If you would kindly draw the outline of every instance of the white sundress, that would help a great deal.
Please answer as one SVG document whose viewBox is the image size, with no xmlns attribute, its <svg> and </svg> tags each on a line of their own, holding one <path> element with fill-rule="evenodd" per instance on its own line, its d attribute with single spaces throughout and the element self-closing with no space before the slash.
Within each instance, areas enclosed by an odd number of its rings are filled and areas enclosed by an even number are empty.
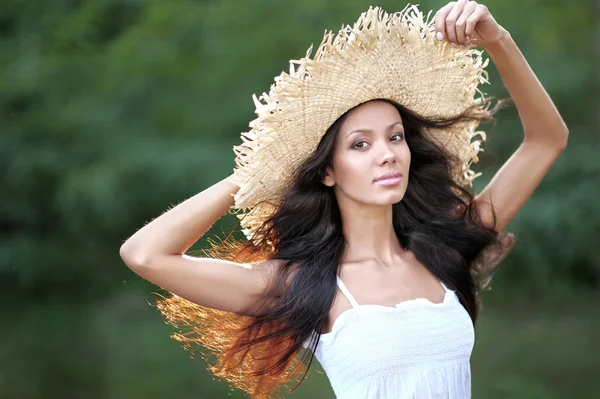
<svg viewBox="0 0 600 399">
<path fill-rule="evenodd" d="M 352 306 L 336 318 L 331 332 L 319 335 L 315 332 L 304 344 L 306 348 L 316 336 L 320 340 L 314 356 L 323 367 L 337 399 L 466 399 L 471 397 L 471 381 L 470 358 L 474 344 L 474 328 L 469 315 L 458 299 L 455 292 L 440 282 L 445 291 L 444 301 L 436 304 L 423 297 L 398 303 L 394 307 L 372 304 L 359 305 L 338 275 L 337 284 Z"/>
</svg>

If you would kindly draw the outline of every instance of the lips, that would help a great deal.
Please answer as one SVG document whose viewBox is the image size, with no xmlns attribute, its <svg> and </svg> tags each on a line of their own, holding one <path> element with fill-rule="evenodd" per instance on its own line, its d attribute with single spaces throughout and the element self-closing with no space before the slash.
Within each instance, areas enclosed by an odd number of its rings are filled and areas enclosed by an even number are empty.
<svg viewBox="0 0 600 399">
<path fill-rule="evenodd" d="M 379 181 L 389 179 L 396 179 L 402 177 L 402 175 L 401 173 L 396 171 L 392 171 L 384 174 L 375 179 L 375 181 Z"/>
</svg>

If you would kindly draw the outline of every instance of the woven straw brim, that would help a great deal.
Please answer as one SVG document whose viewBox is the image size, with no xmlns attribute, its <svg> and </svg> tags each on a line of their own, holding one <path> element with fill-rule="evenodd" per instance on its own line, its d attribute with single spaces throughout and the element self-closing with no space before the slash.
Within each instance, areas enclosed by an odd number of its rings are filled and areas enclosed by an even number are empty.
<svg viewBox="0 0 600 399">
<path fill-rule="evenodd" d="M 477 89 L 478 84 L 488 82 L 485 69 L 490 59 L 483 60 L 482 51 L 471 47 L 463 48 L 450 46 L 448 42 L 436 40 L 430 11 L 426 18 L 416 5 L 407 5 L 406 9 L 390 15 L 378 7 L 370 7 L 353 26 L 344 26 L 336 35 L 327 31 L 313 58 L 311 58 L 312 45 L 301 60 L 291 60 L 289 73 L 284 72 L 277 76 L 268 94 L 264 93 L 258 98 L 253 94 L 257 118 L 250 123 L 251 130 L 241 134 L 242 144 L 233 147 L 236 157 L 236 166 L 231 180 L 241 188 L 234 197 L 242 229 L 248 239 L 252 239 L 256 229 L 276 208 L 276 201 L 289 185 L 293 173 L 316 149 L 320 140 L 334 121 L 351 108 L 373 99 L 389 99 L 426 118 L 450 118 L 458 115 L 475 105 L 479 113 L 486 114 L 487 106 L 483 93 Z M 454 169 L 454 178 L 460 184 L 469 186 L 477 175 L 471 169 L 471 164 L 476 161 L 486 134 L 475 130 L 480 122 L 474 119 L 445 129 L 429 130 L 425 132 L 430 138 L 445 148 L 458 162 Z M 256 205 L 266 199 L 272 204 Z"/>
</svg>

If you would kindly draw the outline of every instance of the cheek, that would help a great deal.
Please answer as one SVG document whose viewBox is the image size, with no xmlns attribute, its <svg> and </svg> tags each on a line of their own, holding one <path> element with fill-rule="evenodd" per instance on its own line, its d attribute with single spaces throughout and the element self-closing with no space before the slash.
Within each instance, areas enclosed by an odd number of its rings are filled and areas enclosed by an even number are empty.
<svg viewBox="0 0 600 399">
<path fill-rule="evenodd" d="M 337 164 L 336 173 L 336 179 L 340 185 L 344 187 L 347 191 L 353 188 L 358 188 L 369 182 L 371 178 L 372 166 L 369 162 L 368 157 L 353 156 L 348 156 Z"/>
</svg>

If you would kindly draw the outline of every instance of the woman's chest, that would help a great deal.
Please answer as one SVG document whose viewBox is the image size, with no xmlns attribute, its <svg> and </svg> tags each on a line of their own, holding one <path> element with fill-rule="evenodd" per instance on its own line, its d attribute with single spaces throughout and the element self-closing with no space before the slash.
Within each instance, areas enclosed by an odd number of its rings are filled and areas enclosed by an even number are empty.
<svg viewBox="0 0 600 399">
<path fill-rule="evenodd" d="M 439 304 L 435 304 L 422 300 L 408 302 L 396 308 L 381 307 L 376 305 L 367 305 L 352 309 L 342 314 L 334 326 L 332 332 L 320 336 L 319 350 L 318 358 L 322 358 L 326 364 L 344 363 L 350 369 L 355 362 L 376 369 L 390 367 L 401 369 L 408 369 L 435 364 L 454 364 L 469 360 L 474 344 L 474 329 L 471 318 L 451 291 L 445 301 Z"/>
</svg>

